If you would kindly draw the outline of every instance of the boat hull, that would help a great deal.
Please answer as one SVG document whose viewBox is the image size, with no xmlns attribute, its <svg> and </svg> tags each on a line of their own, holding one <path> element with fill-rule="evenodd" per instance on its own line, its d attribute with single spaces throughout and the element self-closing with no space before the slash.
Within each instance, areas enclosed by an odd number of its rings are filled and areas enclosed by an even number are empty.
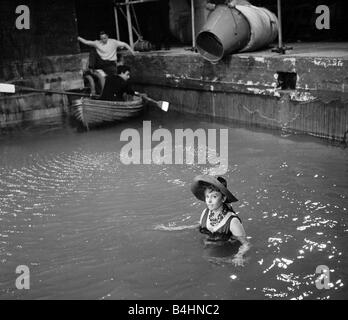
<svg viewBox="0 0 348 320">
<path fill-rule="evenodd" d="M 97 100 L 86 98 L 84 98 L 73 101 L 72 106 L 72 112 L 73 116 L 87 128 L 100 124 L 126 120 L 126 119 L 138 116 L 143 110 L 144 106 L 142 98 L 138 97 L 134 97 L 132 101 L 111 101 Z"/>
</svg>

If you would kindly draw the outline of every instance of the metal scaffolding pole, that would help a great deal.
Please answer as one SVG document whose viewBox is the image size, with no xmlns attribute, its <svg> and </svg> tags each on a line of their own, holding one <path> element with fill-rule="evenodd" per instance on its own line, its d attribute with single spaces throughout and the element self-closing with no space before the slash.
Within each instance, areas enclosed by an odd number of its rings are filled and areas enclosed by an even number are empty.
<svg viewBox="0 0 348 320">
<path fill-rule="evenodd" d="M 281 48 L 283 47 L 282 36 L 282 23 L 281 6 L 281 0 L 277 0 L 277 4 L 278 24 L 279 22 L 278 27 L 278 47 Z"/>
<path fill-rule="evenodd" d="M 128 26 L 129 40 L 129 44 L 133 50 L 134 46 L 132 24 L 129 4 L 129 0 L 127 0 L 125 1 L 126 5 L 127 21 Z"/>
<path fill-rule="evenodd" d="M 191 0 L 191 14 L 192 30 L 192 45 L 193 51 L 196 47 L 195 30 L 195 15 L 194 4 L 194 0 Z"/>
<path fill-rule="evenodd" d="M 119 8 L 120 9 L 122 14 L 124 13 L 122 10 L 122 6 L 126 6 L 126 18 L 128 27 L 129 39 L 129 43 L 132 48 L 134 48 L 134 43 L 132 29 L 136 33 L 139 38 L 140 36 L 140 32 L 136 31 L 136 30 L 132 24 L 132 21 L 130 9 L 130 5 L 137 4 L 159 1 L 161 0 L 125 0 L 125 2 L 116 2 L 116 0 L 114 0 L 114 13 L 115 17 L 116 31 L 117 39 L 120 40 L 120 35 L 118 17 L 118 13 L 117 8 Z"/>
<path fill-rule="evenodd" d="M 116 30 L 116 34 L 117 40 L 120 40 L 120 33 L 119 28 L 118 15 L 117 8 L 118 7 L 114 6 L 114 12 L 115 20 Z"/>
<path fill-rule="evenodd" d="M 278 47 L 272 50 L 273 52 L 277 52 L 281 54 L 285 54 L 286 52 L 286 50 L 290 50 L 293 48 L 291 47 L 287 47 L 283 46 L 282 31 L 282 15 L 281 4 L 281 0 L 277 0 L 277 6 L 278 24 Z"/>
</svg>

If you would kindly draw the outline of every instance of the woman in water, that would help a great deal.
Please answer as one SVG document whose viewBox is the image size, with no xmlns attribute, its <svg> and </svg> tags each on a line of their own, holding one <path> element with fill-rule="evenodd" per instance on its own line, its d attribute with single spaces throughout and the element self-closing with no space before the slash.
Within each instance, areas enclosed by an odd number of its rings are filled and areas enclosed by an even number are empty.
<svg viewBox="0 0 348 320">
<path fill-rule="evenodd" d="M 208 207 L 202 211 L 199 229 L 200 232 L 208 235 L 207 241 L 212 242 L 231 242 L 238 240 L 241 244 L 237 252 L 234 256 L 231 262 L 238 266 L 243 266 L 245 261 L 243 256 L 249 248 L 249 244 L 246 238 L 246 235 L 241 220 L 234 211 L 230 203 L 238 201 L 227 188 L 227 184 L 225 179 L 221 177 L 215 177 L 207 175 L 200 175 L 195 178 L 191 188 L 194 195 L 200 200 L 205 202 Z"/>
</svg>

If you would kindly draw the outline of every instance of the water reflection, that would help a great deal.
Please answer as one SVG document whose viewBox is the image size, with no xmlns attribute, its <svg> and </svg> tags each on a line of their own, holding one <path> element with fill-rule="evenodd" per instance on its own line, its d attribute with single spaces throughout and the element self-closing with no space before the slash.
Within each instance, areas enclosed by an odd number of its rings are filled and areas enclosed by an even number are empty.
<svg viewBox="0 0 348 320">
<path fill-rule="evenodd" d="M 211 123 L 201 119 L 185 119 L 178 115 L 167 118 L 153 118 L 155 128 L 160 125 L 172 131 L 181 123 L 182 127 L 199 128 L 229 128 L 229 165 L 226 177 L 232 190 L 240 200 L 234 208 L 240 215 L 252 245 L 245 266 L 236 268 L 230 261 L 237 247 L 213 246 L 203 241 L 204 237 L 195 229 L 204 206 L 192 196 L 189 189 L 193 177 L 218 168 L 213 165 L 148 165 L 126 166 L 120 162 L 119 153 L 122 145 L 119 140 L 121 130 L 131 126 L 138 128 L 142 126 L 141 122 L 123 124 L 118 127 L 81 134 L 65 129 L 45 131 L 45 136 L 39 132 L 13 134 L 7 139 L 0 139 L 0 260 L 2 271 L 0 275 L 0 298 L 64 298 L 123 299 L 313 299 L 347 298 L 348 294 L 346 283 L 348 262 L 346 257 L 347 223 L 347 151 L 319 143 L 315 140 L 297 138 L 292 140 L 267 132 L 258 132 L 220 123 Z M 27 264 L 32 271 L 32 289 L 28 292 L 20 292 L 14 288 L 14 270 L 18 264 Z M 319 290 L 314 283 L 323 276 L 315 271 L 318 265 L 327 265 L 330 270 L 329 290 Z"/>
</svg>

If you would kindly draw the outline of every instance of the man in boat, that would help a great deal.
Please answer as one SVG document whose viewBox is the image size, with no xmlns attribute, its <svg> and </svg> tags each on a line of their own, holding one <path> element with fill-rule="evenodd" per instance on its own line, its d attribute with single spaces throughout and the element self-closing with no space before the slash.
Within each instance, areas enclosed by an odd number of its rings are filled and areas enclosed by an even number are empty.
<svg viewBox="0 0 348 320">
<path fill-rule="evenodd" d="M 115 74 L 108 75 L 106 78 L 105 85 L 102 94 L 99 99 L 101 100 L 116 101 L 124 101 L 124 95 L 126 94 L 131 95 L 135 95 L 135 91 L 132 88 L 129 82 L 130 76 L 130 67 L 122 65 L 117 68 L 117 75 Z"/>
<path fill-rule="evenodd" d="M 95 57 L 95 61 L 90 61 L 90 66 L 93 65 L 91 69 L 101 69 L 108 75 L 116 74 L 117 66 L 117 48 L 125 48 L 129 50 L 133 54 L 135 54 L 133 50 L 127 43 L 113 39 L 109 38 L 108 34 L 102 30 L 100 33 L 100 40 L 91 41 L 85 39 L 81 37 L 77 37 L 79 41 L 84 44 L 94 48 L 96 52 Z"/>
</svg>

